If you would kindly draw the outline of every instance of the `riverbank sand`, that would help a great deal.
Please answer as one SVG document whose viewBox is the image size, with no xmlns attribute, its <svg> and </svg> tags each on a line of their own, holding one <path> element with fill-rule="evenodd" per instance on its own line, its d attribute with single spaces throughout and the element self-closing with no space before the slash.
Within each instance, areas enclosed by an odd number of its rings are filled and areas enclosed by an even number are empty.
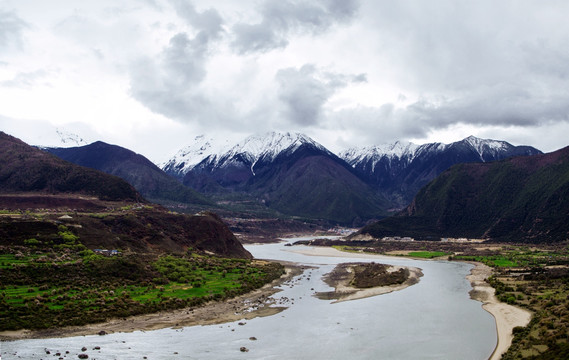
<svg viewBox="0 0 569 360">
<path fill-rule="evenodd" d="M 490 286 L 485 280 L 492 275 L 492 268 L 481 263 L 472 262 L 475 266 L 467 278 L 470 282 L 473 288 L 470 294 L 473 299 L 483 303 L 482 307 L 494 317 L 496 324 L 498 338 L 496 347 L 489 360 L 500 359 L 503 353 L 505 353 L 511 344 L 513 339 L 512 329 L 517 326 L 526 326 L 531 319 L 532 314 L 527 310 L 501 302 L 495 297 L 495 289 Z M 294 252 L 312 256 L 363 258 L 385 258 L 385 255 L 378 255 L 366 253 L 359 253 L 343 252 L 331 247 L 302 247 L 304 248 L 289 250 Z"/>
<path fill-rule="evenodd" d="M 495 297 L 495 289 L 491 287 L 489 283 L 485 281 L 488 277 L 492 275 L 492 268 L 481 263 L 472 263 L 476 266 L 471 270 L 471 274 L 467 277 L 473 288 L 470 294 L 472 298 L 483 303 L 482 307 L 495 317 L 498 338 L 496 347 L 490 359 L 491 360 L 500 359 L 510 346 L 513 339 L 513 328 L 519 326 L 525 326 L 530 322 L 532 314 L 530 311 L 501 302 Z"/>
<path fill-rule="evenodd" d="M 286 273 L 278 279 L 266 285 L 261 288 L 226 301 L 212 302 L 200 307 L 182 309 L 109 320 L 103 323 L 43 330 L 24 330 L 0 332 L 0 341 L 27 339 L 65 337 L 105 334 L 120 332 L 147 331 L 173 327 L 180 328 L 185 326 L 219 324 L 241 320 L 247 320 L 257 317 L 275 315 L 288 307 L 282 306 L 275 306 L 275 300 L 270 296 L 282 290 L 274 288 L 301 274 L 306 267 L 293 264 L 285 264 Z"/>
</svg>

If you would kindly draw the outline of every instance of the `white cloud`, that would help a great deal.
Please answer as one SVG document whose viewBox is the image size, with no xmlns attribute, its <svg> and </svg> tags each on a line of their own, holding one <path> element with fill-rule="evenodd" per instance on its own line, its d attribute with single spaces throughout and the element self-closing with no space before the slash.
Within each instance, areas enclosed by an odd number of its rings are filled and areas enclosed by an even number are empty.
<svg viewBox="0 0 569 360">
<path fill-rule="evenodd" d="M 110 0 L 60 0 L 34 3 L 6 0 L 0 15 L 0 114 L 11 119 L 35 119 L 59 126 L 78 122 L 102 137 L 139 149 L 160 155 L 163 150 L 136 143 L 136 139 L 152 139 L 152 134 L 173 140 L 158 142 L 163 149 L 207 131 L 216 136 L 239 136 L 272 129 L 305 132 L 331 148 L 400 140 L 441 141 L 464 134 L 499 137 L 551 150 L 563 143 L 563 136 L 546 143 L 544 136 L 549 132 L 557 133 L 569 127 L 569 25 L 564 17 L 569 11 L 569 3 L 560 0 L 541 3 L 526 1 L 496 1 L 458 2 L 451 0 L 415 1 L 263 0 L 239 1 L 125 0 L 118 3 Z"/>
</svg>

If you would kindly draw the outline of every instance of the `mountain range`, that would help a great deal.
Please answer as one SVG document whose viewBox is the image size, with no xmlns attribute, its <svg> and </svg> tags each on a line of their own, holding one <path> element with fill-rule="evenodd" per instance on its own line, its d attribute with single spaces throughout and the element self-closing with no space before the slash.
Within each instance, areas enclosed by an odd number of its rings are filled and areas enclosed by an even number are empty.
<svg viewBox="0 0 569 360">
<path fill-rule="evenodd" d="M 268 207 L 287 215 L 328 220 L 347 224 L 356 223 L 372 218 L 379 218 L 385 213 L 387 202 L 355 174 L 349 165 L 324 147 L 303 134 L 295 133 L 272 133 L 251 136 L 222 153 L 209 155 L 189 169 L 182 178 L 183 184 L 205 193 L 229 194 L 233 193 L 246 194 Z M 174 164 L 173 168 L 183 168 Z"/>
<path fill-rule="evenodd" d="M 396 142 L 392 144 L 348 149 L 338 155 L 351 165 L 359 176 L 381 193 L 392 201 L 395 208 L 401 208 L 408 205 L 419 190 L 442 172 L 454 164 L 463 163 L 481 163 L 495 161 L 514 156 L 526 156 L 539 154 L 542 152 L 530 146 L 514 146 L 506 142 L 479 138 L 470 136 L 462 140 L 448 144 L 436 143 L 419 144 Z"/>
<path fill-rule="evenodd" d="M 34 148 L 20 140 L 0 131 L 0 193 L 21 193 L 25 192 L 54 193 L 74 193 L 98 197 L 100 200 L 142 202 L 143 198 L 130 184 L 117 177 L 108 175 L 98 171 L 80 167 L 47 153 Z"/>
<path fill-rule="evenodd" d="M 527 146 L 515 146 L 503 141 L 481 139 L 471 136 L 461 141 L 449 144 L 435 143 L 420 145 L 398 142 L 393 144 L 349 149 L 336 155 L 304 134 L 271 132 L 264 134 L 251 136 L 233 146 L 217 146 L 214 139 L 203 136 L 197 137 L 194 144 L 184 148 L 161 166 L 165 172 L 180 179 L 186 185 L 204 193 L 215 194 L 239 193 L 253 196 L 266 205 L 286 214 L 326 219 L 347 224 L 360 222 L 388 215 L 388 209 L 401 209 L 407 205 L 421 188 L 443 171 L 457 163 L 494 161 L 514 156 L 541 154 L 540 150 Z"/>
<path fill-rule="evenodd" d="M 454 165 L 426 186 L 422 188 L 408 207 L 397 215 L 367 226 L 360 230 L 359 235 L 367 234 L 377 238 L 388 236 L 407 236 L 423 238 L 458 237 L 491 239 L 497 241 L 552 242 L 569 240 L 569 146 L 555 152 L 524 157 L 515 157 L 488 163 L 466 163 Z"/>
<path fill-rule="evenodd" d="M 204 252 L 208 251 L 226 257 L 251 258 L 251 254 L 246 250 L 218 216 L 208 212 L 193 216 L 171 213 L 161 206 L 150 203 L 131 185 L 121 178 L 90 168 L 73 164 L 47 152 L 31 146 L 0 131 L 0 207 L 10 215 L 0 217 L 0 245 L 20 245 L 31 238 L 47 242 L 56 240 L 60 224 L 66 224 L 87 248 L 106 248 L 150 252 L 185 252 L 190 248 Z"/>
</svg>

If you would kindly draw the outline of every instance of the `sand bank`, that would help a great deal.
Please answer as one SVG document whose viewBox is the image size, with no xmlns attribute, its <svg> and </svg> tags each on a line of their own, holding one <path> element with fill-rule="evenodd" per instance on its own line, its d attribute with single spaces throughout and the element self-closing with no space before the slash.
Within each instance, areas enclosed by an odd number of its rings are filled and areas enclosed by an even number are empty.
<svg viewBox="0 0 569 360">
<path fill-rule="evenodd" d="M 471 270 L 471 274 L 467 278 L 471 283 L 473 289 L 470 294 L 472 298 L 483 303 L 482 307 L 495 317 L 498 338 L 496 348 L 489 360 L 500 359 L 503 353 L 505 353 L 511 344 L 513 339 L 512 329 L 517 326 L 525 326 L 530 322 L 532 314 L 530 311 L 501 302 L 495 297 L 495 289 L 490 286 L 485 280 L 492 275 L 492 268 L 481 263 L 472 263 L 476 266 Z"/>
<path fill-rule="evenodd" d="M 171 327 L 176 328 L 188 326 L 218 324 L 277 314 L 287 308 L 283 306 L 275 306 L 275 300 L 270 296 L 281 290 L 275 287 L 301 274 L 306 267 L 285 263 L 286 273 L 278 279 L 252 292 L 221 302 L 211 302 L 201 307 L 181 309 L 112 320 L 102 323 L 43 330 L 24 330 L 0 332 L 0 340 L 4 341 L 24 339 L 49 338 L 94 335 L 98 334 L 102 331 L 108 334 L 118 332 L 148 331 Z"/>
</svg>

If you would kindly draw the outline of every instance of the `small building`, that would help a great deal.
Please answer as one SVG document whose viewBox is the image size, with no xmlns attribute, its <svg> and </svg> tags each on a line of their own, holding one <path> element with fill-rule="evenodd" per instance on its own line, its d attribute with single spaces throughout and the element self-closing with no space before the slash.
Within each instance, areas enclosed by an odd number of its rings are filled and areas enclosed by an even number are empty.
<svg viewBox="0 0 569 360">
<path fill-rule="evenodd" d="M 115 256 L 119 255 L 120 252 L 117 250 L 97 249 L 92 250 L 97 254 L 103 255 L 106 256 Z"/>
</svg>

